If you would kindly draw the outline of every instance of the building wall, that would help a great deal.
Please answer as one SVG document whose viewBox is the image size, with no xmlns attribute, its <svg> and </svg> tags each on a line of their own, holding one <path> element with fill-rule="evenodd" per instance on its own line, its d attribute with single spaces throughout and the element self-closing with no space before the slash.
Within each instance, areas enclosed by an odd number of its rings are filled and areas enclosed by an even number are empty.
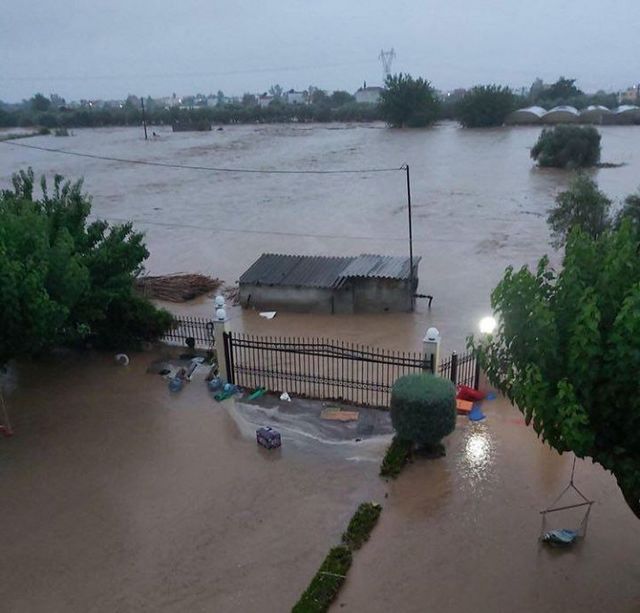
<svg viewBox="0 0 640 613">
<path fill-rule="evenodd" d="M 353 279 L 353 294 L 354 312 L 359 313 L 394 312 L 411 312 L 412 308 L 410 285 L 408 280 L 386 279 L 365 279 Z"/>
<path fill-rule="evenodd" d="M 355 94 L 355 98 L 357 103 L 377 104 L 380 100 L 380 89 L 367 88 L 358 90 Z"/>
<path fill-rule="evenodd" d="M 264 310 L 279 310 L 292 312 L 348 314 L 357 313 L 406 312 L 412 311 L 412 303 L 408 280 L 378 279 L 354 279 L 338 289 L 276 286 L 240 284 L 239 299 L 242 307 Z"/>
<path fill-rule="evenodd" d="M 241 284 L 239 294 L 241 306 L 251 308 L 251 307 L 263 310 L 280 310 L 294 312 L 314 312 L 325 313 L 338 312 L 352 312 L 350 296 L 344 297 L 345 292 L 339 292 L 326 288 L 289 287 Z"/>
</svg>

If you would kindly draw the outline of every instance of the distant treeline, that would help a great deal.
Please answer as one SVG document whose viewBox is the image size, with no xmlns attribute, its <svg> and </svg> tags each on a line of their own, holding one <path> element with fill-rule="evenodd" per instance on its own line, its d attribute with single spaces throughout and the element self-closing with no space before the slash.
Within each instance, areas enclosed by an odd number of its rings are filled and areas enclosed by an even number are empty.
<svg viewBox="0 0 640 613">
<path fill-rule="evenodd" d="M 295 104 L 273 103 L 266 107 L 233 105 L 184 109 L 175 107 L 150 109 L 145 111 L 146 119 L 149 125 L 172 125 L 176 123 L 199 123 L 206 120 L 214 124 L 313 122 L 368 122 L 382 119 L 377 105 L 350 102 L 335 108 L 319 104 Z M 51 109 L 44 111 L 27 108 L 12 110 L 0 109 L 0 127 L 29 127 L 40 126 L 49 128 L 66 127 L 95 127 L 140 125 L 142 121 L 142 109 L 125 106 L 121 108 L 92 108 L 88 107 Z"/>
<path fill-rule="evenodd" d="M 265 123 L 312 122 L 368 122 L 386 119 L 380 105 L 357 103 L 349 92 L 337 91 L 329 95 L 316 88 L 308 97 L 309 104 L 287 104 L 281 92 L 275 92 L 274 98 L 268 106 L 260 106 L 255 95 L 245 94 L 241 101 L 223 104 L 224 96 L 219 92 L 220 106 L 167 107 L 150 98 L 145 99 L 146 120 L 149 125 L 202 124 L 207 122 L 214 125 Z M 548 109 L 558 105 L 570 105 L 580 110 L 590 105 L 601 105 L 612 108 L 618 105 L 617 95 L 601 92 L 589 96 L 576 87 L 575 79 L 560 77 L 554 84 L 546 85 L 538 78 L 526 95 L 519 95 L 508 88 L 493 85 L 477 86 L 468 90 L 457 90 L 441 99 L 434 98 L 430 121 L 446 119 L 457 120 L 467 127 L 501 126 L 508 113 L 516 109 L 532 105 L 538 105 Z M 49 99 L 39 93 L 17 105 L 3 104 L 0 100 L 0 127 L 41 127 L 50 129 L 80 127 L 125 126 L 141 125 L 142 111 L 139 98 L 130 95 L 121 106 L 81 107 L 66 106 L 64 99 L 52 93 Z M 396 108 L 416 106 L 412 92 L 398 92 L 400 98 Z M 427 83 L 434 96 L 436 91 Z"/>
</svg>

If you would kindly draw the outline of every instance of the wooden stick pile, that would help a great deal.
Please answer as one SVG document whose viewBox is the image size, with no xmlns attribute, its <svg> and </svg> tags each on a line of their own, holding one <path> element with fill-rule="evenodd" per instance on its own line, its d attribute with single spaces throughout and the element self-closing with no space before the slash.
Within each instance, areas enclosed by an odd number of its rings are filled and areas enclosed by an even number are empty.
<svg viewBox="0 0 640 613">
<path fill-rule="evenodd" d="M 175 274 L 171 275 L 138 277 L 135 282 L 136 288 L 146 296 L 150 298 L 174 302 L 182 302 L 190 300 L 205 294 L 218 288 L 223 283 L 218 279 L 212 278 L 205 275 L 197 274 Z"/>
</svg>

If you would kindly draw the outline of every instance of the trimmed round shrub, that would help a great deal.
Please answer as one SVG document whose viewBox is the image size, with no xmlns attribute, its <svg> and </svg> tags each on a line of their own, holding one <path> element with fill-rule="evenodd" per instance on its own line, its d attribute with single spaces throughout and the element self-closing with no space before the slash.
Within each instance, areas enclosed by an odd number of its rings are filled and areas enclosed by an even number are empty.
<svg viewBox="0 0 640 613">
<path fill-rule="evenodd" d="M 401 439 L 410 440 L 422 447 L 430 447 L 434 446 L 455 429 L 456 417 L 455 387 L 450 381 L 427 373 L 410 375 L 399 378 L 392 388 L 390 412 L 393 426 Z"/>
</svg>

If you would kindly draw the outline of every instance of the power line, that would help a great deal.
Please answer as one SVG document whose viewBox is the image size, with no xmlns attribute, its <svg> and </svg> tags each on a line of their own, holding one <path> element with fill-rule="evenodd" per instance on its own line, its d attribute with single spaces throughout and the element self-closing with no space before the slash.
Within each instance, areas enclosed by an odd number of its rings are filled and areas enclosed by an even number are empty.
<svg viewBox="0 0 640 613">
<path fill-rule="evenodd" d="M 348 169 L 322 170 L 291 170 L 275 169 L 269 170 L 261 169 L 218 167 L 211 167 L 195 165 L 187 165 L 153 161 L 122 158 L 86 153 L 19 143 L 12 140 L 0 141 L 2 144 L 66 155 L 122 163 L 160 167 L 216 172 L 262 174 L 287 174 L 296 175 L 313 174 L 317 175 L 332 174 L 366 174 L 373 173 L 394 172 L 405 170 L 405 166 L 389 168 Z"/>
<path fill-rule="evenodd" d="M 362 235 L 358 236 L 323 234 L 311 234 L 273 230 L 260 230 L 241 228 L 224 227 L 219 225 L 213 226 L 208 226 L 200 224 L 193 224 L 169 222 L 150 221 L 113 217 L 107 217 L 92 215 L 97 220 L 103 220 L 108 222 L 123 223 L 130 223 L 136 225 L 144 225 L 164 227 L 169 228 L 202 230 L 226 233 L 267 235 L 317 239 L 332 240 L 370 240 L 384 242 L 406 242 L 406 237 L 380 236 L 368 236 Z M 449 243 L 459 242 L 459 239 L 455 238 L 451 239 L 434 237 L 417 241 L 426 243 L 435 242 Z"/>
<path fill-rule="evenodd" d="M 373 60 L 364 59 L 355 61 L 310 65 L 285 66 L 269 68 L 255 68 L 221 71 L 180 72 L 176 73 L 140 73 L 97 75 L 93 74 L 81 75 L 57 75 L 35 76 L 0 75 L 0 81 L 28 82 L 36 80 L 59 81 L 75 81 L 125 79 L 144 78 L 162 79 L 171 78 L 212 77 L 258 74 L 281 72 L 292 72 L 304 70 L 313 70 L 337 68 L 359 65 L 374 64 Z"/>
</svg>

